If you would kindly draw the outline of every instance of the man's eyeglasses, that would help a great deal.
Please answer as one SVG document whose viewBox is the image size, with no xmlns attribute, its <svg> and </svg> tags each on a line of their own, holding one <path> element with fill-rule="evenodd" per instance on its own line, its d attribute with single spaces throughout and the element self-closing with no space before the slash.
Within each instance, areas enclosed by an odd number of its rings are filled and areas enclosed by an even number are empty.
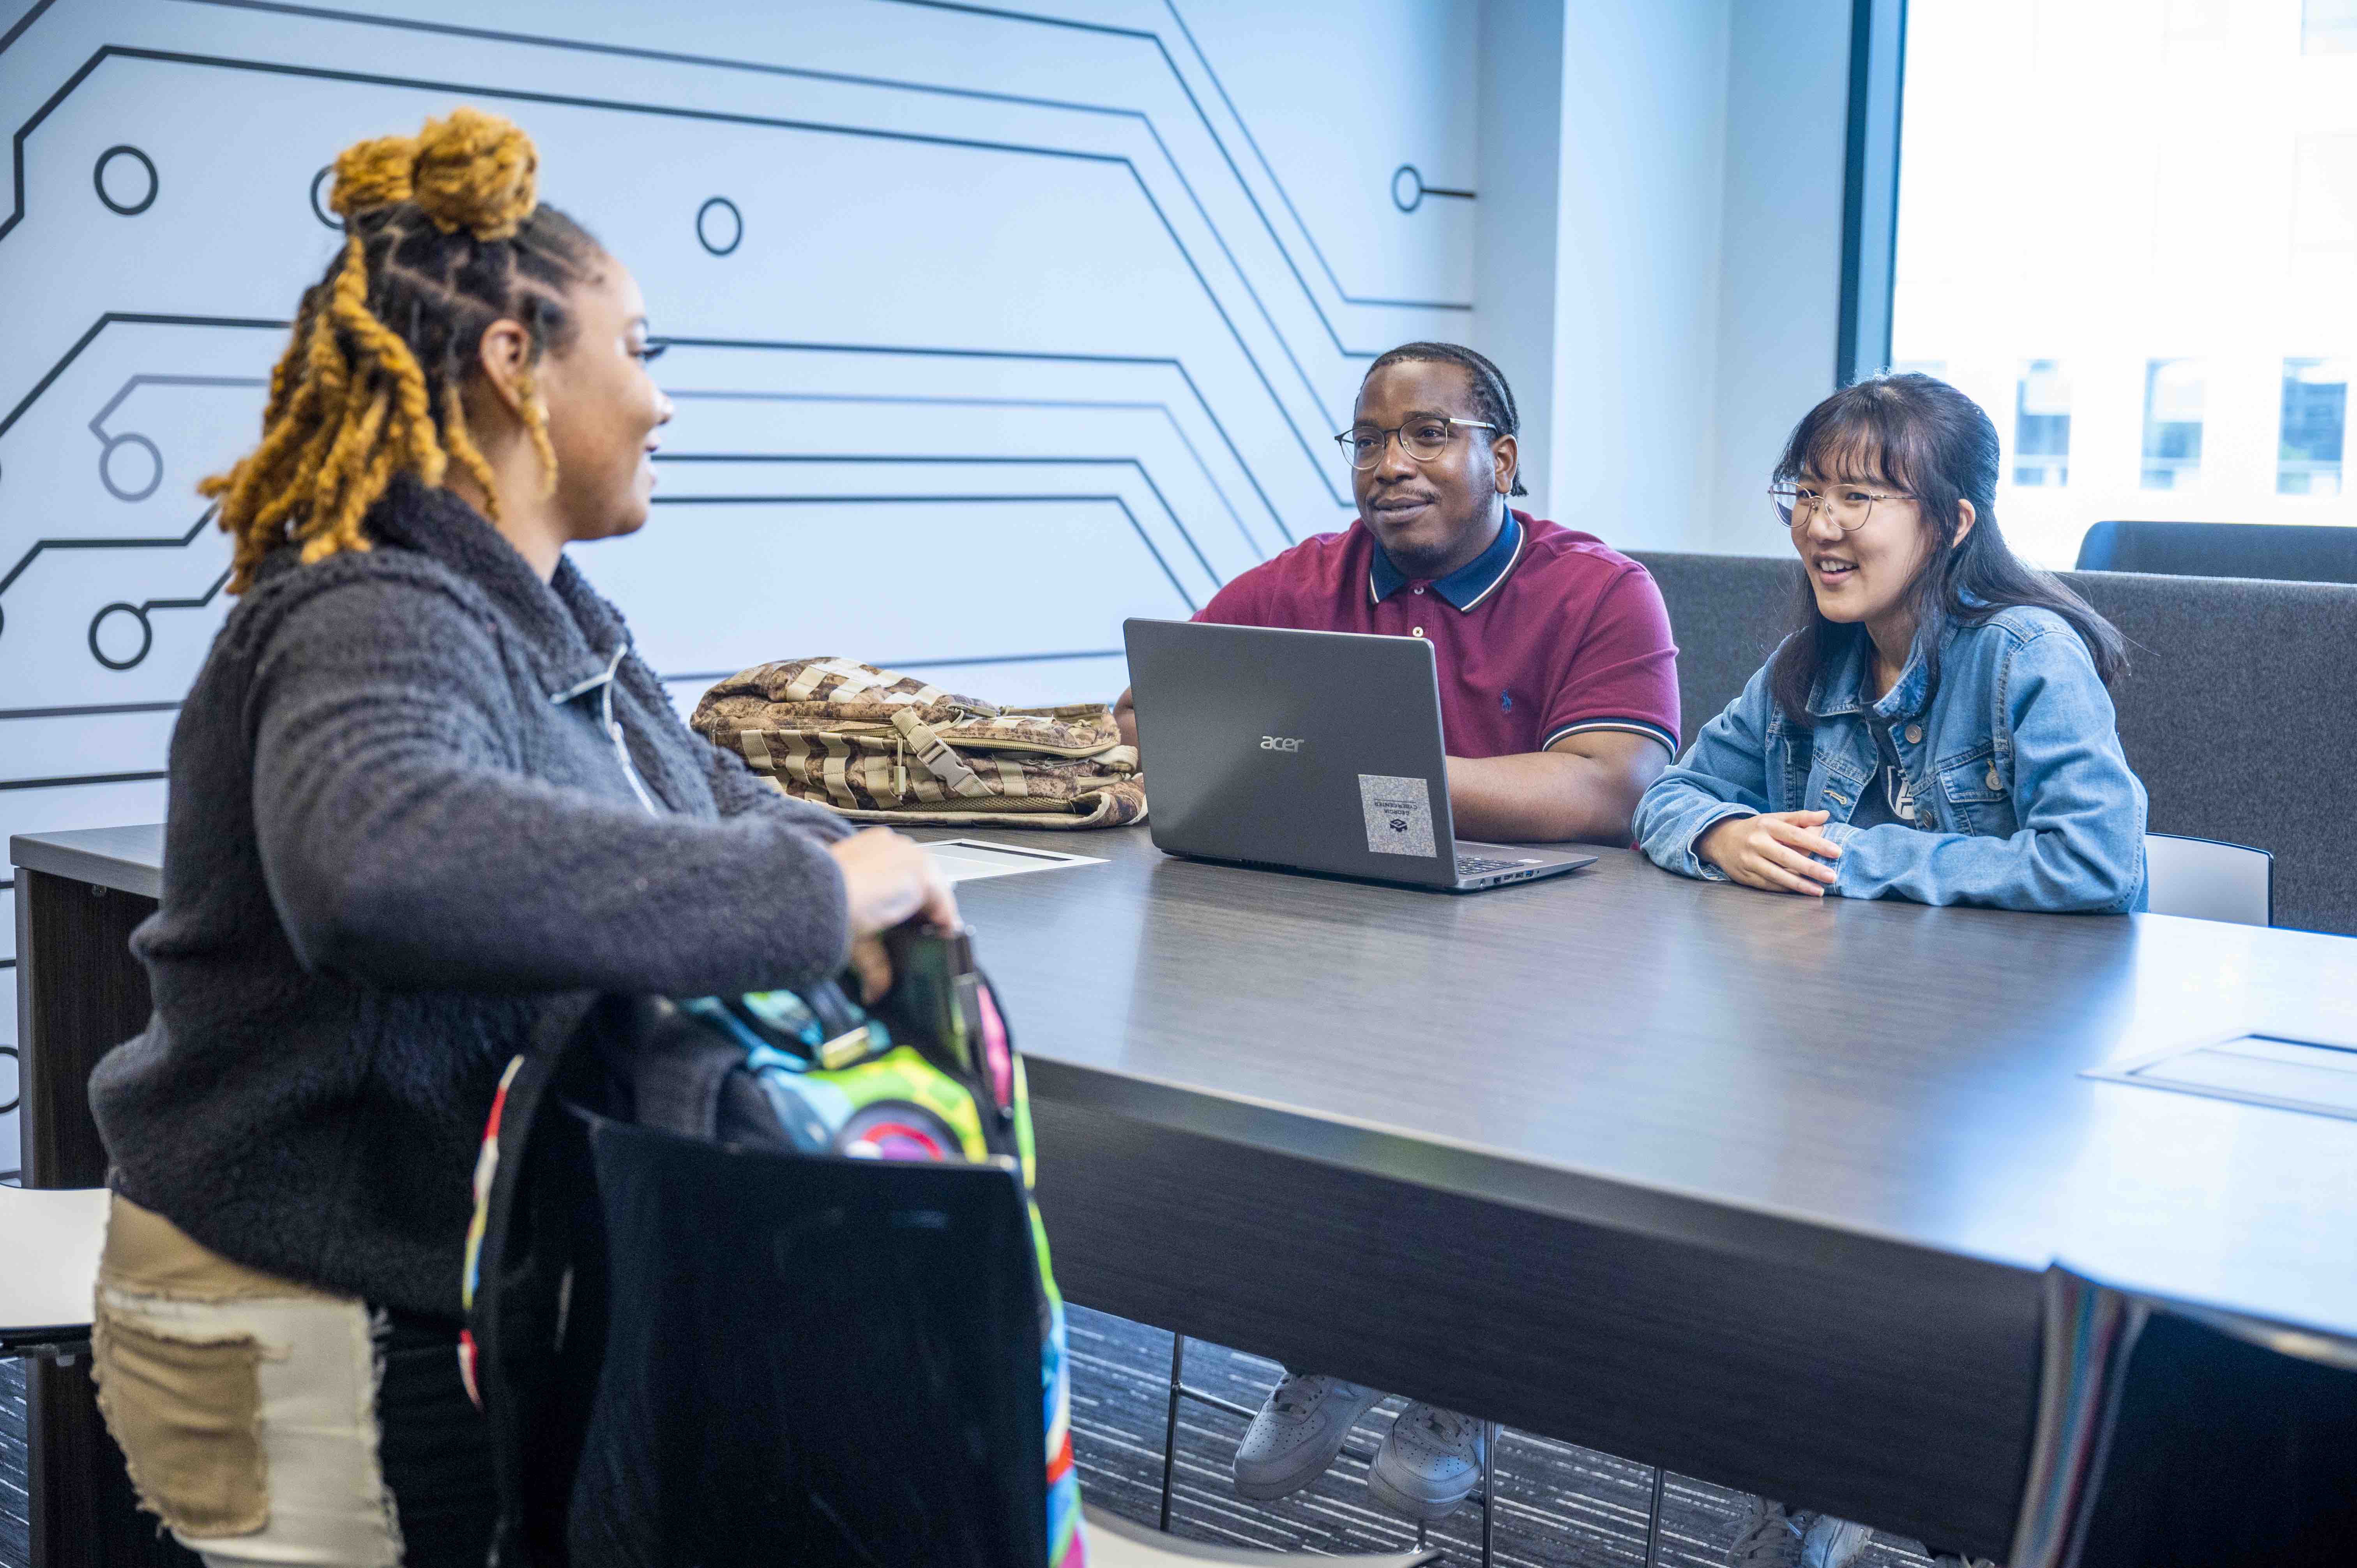
<svg viewBox="0 0 2357 1568">
<path fill-rule="evenodd" d="M 1458 427 L 1498 429 L 1492 423 L 1422 415 L 1398 427 L 1387 429 L 1361 425 L 1334 437 L 1355 469 L 1371 470 L 1378 466 L 1391 437 L 1397 436 L 1404 453 L 1418 463 L 1434 461 L 1447 450 Z"/>
<path fill-rule="evenodd" d="M 1779 523 L 1789 530 L 1808 526 L 1821 510 L 1829 513 L 1835 525 L 1844 532 L 1854 532 L 1867 525 L 1876 502 L 1914 499 L 1907 494 L 1877 494 L 1857 487 L 1836 486 L 1825 492 L 1808 487 L 1789 484 L 1772 487 L 1770 495 Z"/>
</svg>

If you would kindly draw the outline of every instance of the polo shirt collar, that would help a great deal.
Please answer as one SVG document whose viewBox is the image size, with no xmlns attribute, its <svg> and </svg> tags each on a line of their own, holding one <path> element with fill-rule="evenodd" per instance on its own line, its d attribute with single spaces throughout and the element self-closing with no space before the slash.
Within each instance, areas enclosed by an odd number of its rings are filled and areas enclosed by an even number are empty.
<svg viewBox="0 0 2357 1568">
<path fill-rule="evenodd" d="M 1469 611 L 1486 599 L 1504 579 L 1518 559 L 1525 533 L 1519 517 L 1509 508 L 1496 539 L 1480 556 L 1454 573 L 1432 582 L 1431 588 L 1460 612 Z M 1371 602 L 1381 603 L 1409 584 L 1410 579 L 1401 573 L 1377 541 L 1372 554 L 1370 575 Z"/>
</svg>

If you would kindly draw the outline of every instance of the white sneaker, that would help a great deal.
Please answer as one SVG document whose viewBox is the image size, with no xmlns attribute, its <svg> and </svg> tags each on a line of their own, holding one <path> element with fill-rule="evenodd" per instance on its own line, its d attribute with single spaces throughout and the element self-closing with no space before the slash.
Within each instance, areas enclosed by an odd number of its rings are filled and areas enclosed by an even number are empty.
<svg viewBox="0 0 2357 1568">
<path fill-rule="evenodd" d="M 1803 1532 L 1800 1562 L 1803 1568 L 1851 1568 L 1863 1555 L 1874 1538 L 1869 1527 L 1820 1514 L 1809 1521 Z"/>
<path fill-rule="evenodd" d="M 1428 1523 L 1442 1520 L 1462 1504 L 1480 1481 L 1484 1455 L 1483 1425 L 1473 1418 L 1422 1402 L 1411 1403 L 1395 1420 L 1371 1468 L 1368 1484 L 1371 1496 L 1392 1510 Z"/>
<path fill-rule="evenodd" d="M 1237 1448 L 1232 1464 L 1235 1490 L 1242 1498 L 1268 1501 L 1287 1496 L 1310 1484 L 1331 1465 L 1357 1421 L 1383 1398 L 1383 1392 L 1330 1376 L 1287 1373 L 1252 1421 Z"/>
</svg>

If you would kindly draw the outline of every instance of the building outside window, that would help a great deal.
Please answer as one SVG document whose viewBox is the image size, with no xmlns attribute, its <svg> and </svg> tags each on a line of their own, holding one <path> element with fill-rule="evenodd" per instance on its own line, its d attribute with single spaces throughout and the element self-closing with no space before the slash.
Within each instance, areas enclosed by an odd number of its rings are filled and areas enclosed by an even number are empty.
<svg viewBox="0 0 2357 1568">
<path fill-rule="evenodd" d="M 2023 486 L 2061 486 L 2068 483 L 2071 429 L 2071 386 L 2057 360 L 2034 360 L 2024 362 L 2016 387 L 2013 483 Z"/>
<path fill-rule="evenodd" d="M 2149 360 L 2147 368 L 2143 430 L 2142 488 L 2148 489 L 2182 489 L 2197 482 L 2201 471 L 2206 381 L 2201 362 L 2185 358 Z"/>
<path fill-rule="evenodd" d="M 2357 0 L 1908 0 L 1891 360 L 1936 372 L 1976 401 L 1996 424 L 2003 447 L 1996 513 L 2010 543 L 2041 565 L 2069 567 L 2089 526 L 2104 520 L 2357 524 L 2357 486 L 2344 481 L 2347 366 L 2357 361 Z M 1993 82 L 2018 113 L 1991 113 Z"/>
<path fill-rule="evenodd" d="M 2283 366 L 2281 428 L 2276 489 L 2283 495 L 2333 497 L 2341 492 L 2351 361 L 2287 358 Z"/>
<path fill-rule="evenodd" d="M 2357 52 L 2357 0 L 2304 0 L 2302 22 L 2302 48 L 2307 53 Z"/>
</svg>

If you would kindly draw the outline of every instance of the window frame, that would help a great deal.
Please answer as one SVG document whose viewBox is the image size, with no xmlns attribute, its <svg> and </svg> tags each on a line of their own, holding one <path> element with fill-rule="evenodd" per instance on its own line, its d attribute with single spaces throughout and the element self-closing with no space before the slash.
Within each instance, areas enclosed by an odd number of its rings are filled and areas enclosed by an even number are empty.
<svg viewBox="0 0 2357 1568">
<path fill-rule="evenodd" d="M 1845 386 L 1889 367 L 1891 355 L 1900 141 L 1908 0 L 1853 0 L 1846 161 L 1840 298 L 1835 370 L 1836 384 Z"/>
</svg>

